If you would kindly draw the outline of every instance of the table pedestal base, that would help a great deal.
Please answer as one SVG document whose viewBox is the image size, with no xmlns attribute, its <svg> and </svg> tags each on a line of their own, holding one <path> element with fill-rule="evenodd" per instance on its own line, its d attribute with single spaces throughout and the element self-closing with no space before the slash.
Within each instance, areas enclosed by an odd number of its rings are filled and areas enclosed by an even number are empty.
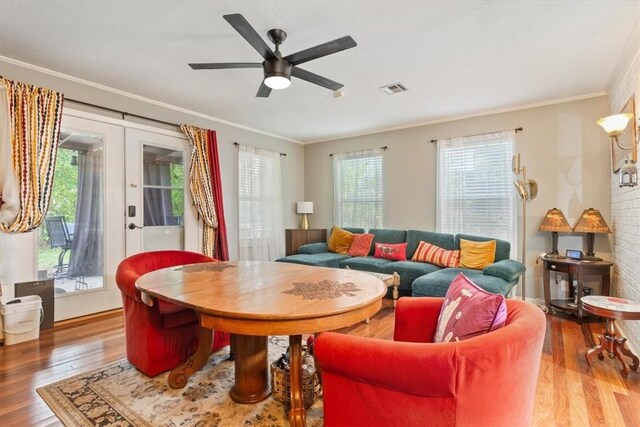
<svg viewBox="0 0 640 427">
<path fill-rule="evenodd" d="M 603 360 L 604 356 L 603 352 L 607 353 L 610 359 L 618 359 L 622 366 L 621 371 L 621 375 L 626 379 L 630 371 L 630 370 L 637 371 L 640 363 L 638 357 L 631 352 L 626 346 L 626 338 L 617 336 L 616 334 L 615 319 L 607 319 L 606 330 L 604 336 L 598 336 L 599 344 L 586 352 L 585 357 L 588 364 L 591 365 L 589 357 L 595 353 L 597 354 L 599 360 Z M 628 356 L 632 361 L 630 368 L 622 357 L 622 355 Z"/>
<path fill-rule="evenodd" d="M 244 404 L 251 403 L 256 403 L 266 399 L 270 396 L 271 392 L 269 377 L 267 336 L 253 336 L 234 334 L 235 350 L 234 358 L 235 364 L 235 383 L 230 392 L 230 396 L 235 402 Z"/>
</svg>

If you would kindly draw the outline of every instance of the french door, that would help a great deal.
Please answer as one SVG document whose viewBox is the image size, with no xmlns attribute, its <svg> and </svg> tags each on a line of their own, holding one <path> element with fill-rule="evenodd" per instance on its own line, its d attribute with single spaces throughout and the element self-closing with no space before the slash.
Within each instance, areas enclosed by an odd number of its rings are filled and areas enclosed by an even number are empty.
<svg viewBox="0 0 640 427">
<path fill-rule="evenodd" d="M 55 320 L 61 320 L 121 307 L 120 293 L 115 282 L 115 272 L 118 264 L 124 256 L 124 219 L 122 215 L 124 208 L 124 175 L 122 167 L 124 154 L 124 143 L 122 127 L 117 125 L 75 116 L 65 113 L 62 119 L 59 150 L 56 165 L 50 206 L 45 220 L 36 233 L 37 275 L 39 280 L 53 279 L 55 294 Z"/>
<path fill-rule="evenodd" d="M 125 209 L 126 223 L 126 256 L 141 252 L 168 249 L 177 249 L 198 250 L 197 218 L 192 207 L 188 186 L 188 167 L 190 159 L 190 151 L 188 141 L 184 138 L 174 135 L 126 127 L 125 135 L 126 139 L 126 205 Z"/>
</svg>

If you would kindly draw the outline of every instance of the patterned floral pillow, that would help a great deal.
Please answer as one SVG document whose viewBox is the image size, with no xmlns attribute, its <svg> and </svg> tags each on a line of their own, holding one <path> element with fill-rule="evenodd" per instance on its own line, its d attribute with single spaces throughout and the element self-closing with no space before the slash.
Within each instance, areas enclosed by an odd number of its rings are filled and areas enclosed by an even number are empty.
<svg viewBox="0 0 640 427">
<path fill-rule="evenodd" d="M 406 254 L 407 242 L 399 244 L 395 244 L 375 243 L 375 247 L 374 258 L 383 258 L 395 261 L 402 261 L 406 260 Z"/>
<path fill-rule="evenodd" d="M 503 295 L 490 293 L 477 286 L 461 272 L 452 282 L 448 290 L 440 312 L 434 342 L 438 343 L 465 340 L 497 329 L 505 325 L 507 314 L 506 303 Z"/>
<path fill-rule="evenodd" d="M 443 267 L 448 267 L 453 268 L 458 267 L 460 258 L 460 250 L 447 250 L 438 246 L 422 241 L 421 240 L 412 258 L 412 261 L 428 263 Z"/>
</svg>

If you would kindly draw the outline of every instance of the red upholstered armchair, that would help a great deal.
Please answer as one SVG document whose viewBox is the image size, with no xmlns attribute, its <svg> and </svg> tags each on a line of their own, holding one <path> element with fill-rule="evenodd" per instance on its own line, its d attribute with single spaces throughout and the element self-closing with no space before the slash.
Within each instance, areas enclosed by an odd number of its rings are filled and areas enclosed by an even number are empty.
<svg viewBox="0 0 640 427">
<path fill-rule="evenodd" d="M 403 298 L 397 303 L 394 341 L 381 340 L 329 332 L 321 333 L 315 341 L 315 355 L 321 366 L 324 395 L 324 419 L 327 426 L 528 426 L 531 420 L 538 373 L 545 330 L 545 316 L 539 308 L 521 301 L 507 300 L 508 319 L 505 326 L 495 331 L 463 341 L 437 344 L 432 342 L 443 298 Z"/>
<path fill-rule="evenodd" d="M 126 352 L 128 361 L 146 375 L 152 377 L 162 372 L 172 369 L 185 360 L 194 352 L 198 344 L 199 326 L 196 314 L 193 310 L 157 299 L 151 308 L 142 302 L 140 293 L 135 287 L 135 283 L 139 276 L 152 271 L 172 266 L 217 261 L 214 259 L 195 252 L 167 250 L 136 254 L 123 260 L 119 265 L 116 274 L 116 282 L 121 291 L 125 318 Z M 214 331 L 212 352 L 230 344 L 229 333 Z"/>
</svg>

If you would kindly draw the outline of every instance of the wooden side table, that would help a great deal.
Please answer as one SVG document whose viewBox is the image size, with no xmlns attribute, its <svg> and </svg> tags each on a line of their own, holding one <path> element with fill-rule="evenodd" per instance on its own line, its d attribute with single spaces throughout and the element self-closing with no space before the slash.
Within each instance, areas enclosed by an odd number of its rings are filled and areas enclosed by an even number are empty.
<svg viewBox="0 0 640 427">
<path fill-rule="evenodd" d="M 544 265 L 543 278 L 545 304 L 548 312 L 551 313 L 552 308 L 577 315 L 578 322 L 582 322 L 583 316 L 583 304 L 582 306 L 584 276 L 589 275 L 601 276 L 602 282 L 602 295 L 609 295 L 610 289 L 610 270 L 613 263 L 606 261 L 575 260 L 564 258 L 557 259 L 551 258 L 543 258 Z M 570 290 L 570 298 L 551 300 L 550 293 L 550 271 L 568 274 Z M 577 304 L 574 304 L 574 292 L 572 286 L 574 277 L 577 281 Z"/>
<path fill-rule="evenodd" d="M 285 237 L 286 243 L 285 252 L 286 256 L 298 254 L 298 248 L 304 244 L 322 242 L 327 242 L 327 229 L 285 229 Z"/>
<path fill-rule="evenodd" d="M 604 359 L 603 351 L 607 353 L 610 359 L 617 358 L 622 365 L 621 374 L 625 379 L 628 375 L 630 370 L 637 371 L 640 364 L 639 358 L 630 351 L 625 344 L 627 339 L 619 335 L 615 323 L 615 319 L 634 320 L 640 320 L 640 304 L 625 299 L 601 296 L 585 296 L 583 300 L 584 309 L 592 313 L 606 318 L 606 328 L 604 336 L 598 336 L 599 344 L 586 352 L 585 357 L 588 364 L 591 365 L 589 357 L 595 353 L 597 354 L 600 361 Z M 628 356 L 632 362 L 629 369 L 622 355 Z"/>
</svg>

